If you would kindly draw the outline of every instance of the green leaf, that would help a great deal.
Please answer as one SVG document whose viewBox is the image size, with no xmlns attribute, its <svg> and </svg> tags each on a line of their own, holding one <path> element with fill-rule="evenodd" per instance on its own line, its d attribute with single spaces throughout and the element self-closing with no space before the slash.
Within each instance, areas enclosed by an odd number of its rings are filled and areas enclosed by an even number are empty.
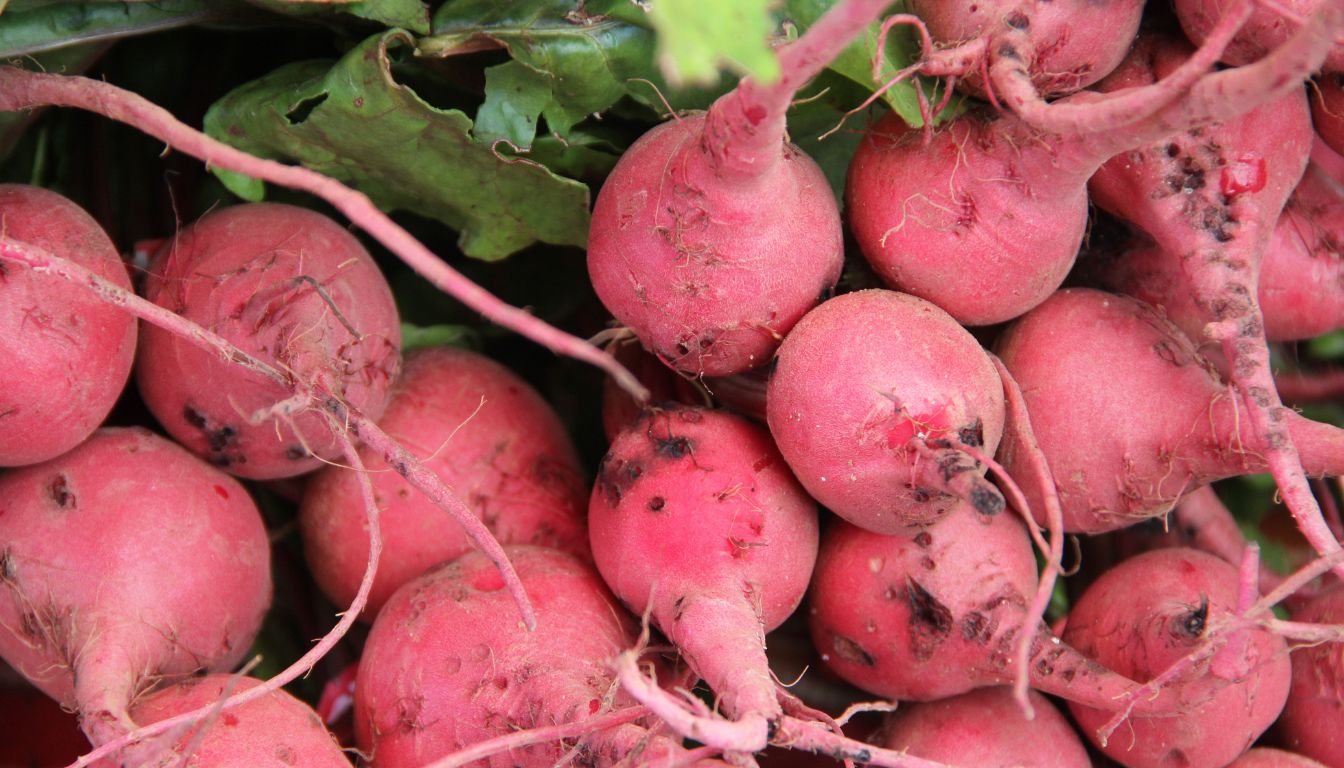
<svg viewBox="0 0 1344 768">
<path fill-rule="evenodd" d="M 300 16 L 334 13 L 342 13 L 377 22 L 387 26 L 404 28 L 419 34 L 429 34 L 429 8 L 419 0 L 250 0 L 253 4 L 281 13 Z"/>
<path fill-rule="evenodd" d="M 401 327 L 403 353 L 421 348 L 443 346 L 450 346 L 472 350 L 479 350 L 481 346 L 479 333 L 473 328 L 463 325 L 447 325 L 419 326 L 403 323 Z"/>
<path fill-rule="evenodd" d="M 368 39 L 336 63 L 313 61 L 289 64 L 224 96 L 206 114 L 205 125 L 208 134 L 260 156 L 298 163 L 351 184 L 370 196 L 381 208 L 411 211 L 438 220 L 462 232 L 458 243 L 466 255 L 496 261 L 536 242 L 581 246 L 586 245 L 590 195 L 585 184 L 560 177 L 535 162 L 507 157 L 473 140 L 471 119 L 460 111 L 435 109 L 391 77 L 391 50 L 412 43 L 408 33 L 393 29 Z"/>
<path fill-rule="evenodd" d="M 14 4 L 5 11 L 0 26 L 0 58 L 9 59 L 101 40 L 110 40 L 234 17 L 246 6 L 226 0 L 163 0 L 151 3 L 62 2 L 45 4 Z"/>
<path fill-rule="evenodd" d="M 1344 331 L 1336 331 L 1310 340 L 1307 344 L 1309 355 L 1322 360 L 1335 360 L 1344 359 Z"/>
<path fill-rule="evenodd" d="M 848 46 L 827 67 L 862 87 L 865 94 L 874 92 L 881 84 L 873 79 L 873 62 L 877 49 L 879 23 L 873 23 L 864 34 Z M 890 32 L 881 53 L 880 72 L 888 77 L 914 61 L 920 54 L 918 44 L 906 27 L 897 27 Z M 912 79 L 893 85 L 882 95 L 882 100 L 912 126 L 921 126 L 916 87 Z M 827 10 L 835 4 L 837 0 L 788 0 L 786 6 L 790 19 L 803 29 L 809 27 Z M 857 107 L 859 102 L 854 102 L 849 108 Z"/>
<path fill-rule="evenodd" d="M 658 35 L 658 60 L 667 79 L 674 84 L 689 83 L 710 84 L 719 80 L 721 66 L 725 65 L 741 75 L 749 75 L 761 82 L 772 82 L 779 77 L 779 65 L 768 41 L 776 25 L 770 12 L 768 0 L 652 0 L 650 19 Z"/>
</svg>

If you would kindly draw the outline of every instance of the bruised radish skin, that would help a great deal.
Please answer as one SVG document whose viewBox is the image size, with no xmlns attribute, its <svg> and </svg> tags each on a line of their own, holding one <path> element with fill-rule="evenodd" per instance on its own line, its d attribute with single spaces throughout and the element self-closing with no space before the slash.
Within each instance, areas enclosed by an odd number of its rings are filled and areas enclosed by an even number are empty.
<svg viewBox="0 0 1344 768">
<path fill-rule="evenodd" d="M 942 47 L 952 47 L 979 38 L 986 39 L 986 57 L 1001 56 L 1003 31 L 1014 27 L 1026 33 L 1030 50 L 1015 52 L 1013 56 L 1027 56 L 1025 66 L 1030 74 L 1032 84 L 1042 97 L 1062 96 L 1083 89 L 1104 77 L 1120 63 L 1137 33 L 1144 4 L 1141 0 L 1057 0 L 1053 2 L 1014 2 L 1010 0 L 910 0 L 907 8 L 924 22 L 933 38 Z M 957 84 L 977 97 L 985 98 L 985 85 L 978 72 L 971 70 Z"/>
<path fill-rule="evenodd" d="M 270 602 L 269 540 L 256 507 L 240 484 L 168 441 L 141 429 L 105 429 L 58 459 L 11 472 L 0 479 L 0 647 L 0 655 L 46 693 L 81 715 L 82 727 L 96 746 L 136 726 L 127 710 L 135 696 L 155 683 L 201 670 L 227 670 L 246 654 Z"/>
<path fill-rule="evenodd" d="M 605 582 L 634 613 L 649 614 L 652 621 L 680 650 L 692 668 L 715 693 L 725 712 L 753 731 L 763 749 L 768 723 L 782 714 L 765 656 L 764 634 L 780 625 L 801 603 L 816 556 L 818 529 L 816 504 L 796 482 L 765 430 L 741 418 L 721 412 L 684 408 L 652 408 L 614 441 L 600 468 L 589 508 L 589 527 L 594 558 Z"/>
<path fill-rule="evenodd" d="M 1277 725 L 1280 742 L 1287 748 L 1332 766 L 1344 764 L 1344 656 L 1338 643 L 1324 643 L 1294 649 L 1292 656 L 1292 684 L 1286 705 Z M 1344 588 L 1336 586 L 1314 598 L 1292 614 L 1295 621 L 1339 624 L 1344 621 Z"/>
<path fill-rule="evenodd" d="M 1212 555 L 1190 549 L 1159 549 L 1130 559 L 1106 572 L 1072 605 L 1062 639 L 1097 661 L 1140 682 L 1150 680 L 1209 640 L 1207 631 L 1232 617 L 1237 603 L 1238 569 Z M 1091 736 L 1114 715 L 1110 712 L 1070 703 L 1070 709 L 1081 730 L 1110 758 L 1130 768 L 1220 768 L 1244 753 L 1278 716 L 1288 695 L 1291 670 L 1285 641 L 1263 629 L 1252 629 L 1243 653 L 1244 675 L 1233 679 L 1219 679 L 1205 662 L 1191 672 L 1214 691 L 1209 699 L 1173 716 L 1159 717 L 1132 716 L 1104 745 Z"/>
<path fill-rule="evenodd" d="M 941 309 L 916 297 L 878 288 L 836 296 L 811 311 L 782 343 L 769 383 L 766 402 L 768 424 L 778 446 L 797 478 L 820 503 L 854 524 L 879 532 L 894 533 L 909 525 L 932 522 L 960 502 L 948 485 L 954 472 L 976 478 L 968 497 L 989 513 L 1002 508 L 1003 500 L 982 478 L 985 470 L 955 450 L 959 442 L 992 454 L 999 443 L 1005 421 L 1002 388 L 994 367 L 976 340 Z M 952 459 L 945 467 L 918 448 L 940 441 L 951 443 L 941 456 Z"/>
<path fill-rule="evenodd" d="M 321 214 L 289 205 L 260 203 L 235 206 L 209 214 L 178 234 L 155 259 L 145 285 L 145 297 L 215 332 L 246 352 L 285 371 L 307 386 L 320 388 L 371 419 L 381 416 L 399 365 L 400 325 L 390 289 L 371 257 L 349 232 Z M 147 326 L 142 333 L 136 380 L 148 407 L 168 432 L 195 453 L 241 478 L 272 479 L 302 474 L 341 454 L 322 414 L 314 412 L 274 415 L 252 425 L 250 417 L 287 399 L 292 393 L 270 380 L 225 361 L 161 329 Z"/>
<path fill-rule="evenodd" d="M 888 114 L 870 129 L 852 159 L 846 185 L 847 215 L 862 253 L 887 286 L 928 299 L 965 325 L 986 325 L 1015 318 L 1041 302 L 1061 284 L 1079 250 L 1087 218 L 1086 179 L 1109 158 L 1198 125 L 1229 118 L 1298 89 L 1297 83 L 1318 64 L 1338 28 L 1344 25 L 1344 10 L 1328 4 L 1292 41 L 1255 65 L 1211 74 L 1156 113 L 1118 131 L 1058 134 L 1034 129 L 1011 115 L 973 109 L 926 137 Z M 1083 91 L 1062 101 L 1075 105 L 1103 103 L 1110 95 Z"/>
<path fill-rule="evenodd" d="M 1264 471 L 1266 465 L 1244 420 L 1245 406 L 1185 336 L 1155 309 L 1134 299 L 1088 289 L 1064 289 L 1006 329 L 997 342 L 997 352 L 1023 390 L 1037 440 L 1045 454 L 1059 492 L 1068 532 L 1101 533 L 1166 514 L 1185 493 L 1217 479 Z M 1338 474 L 1344 470 L 1344 432 L 1284 410 L 1283 418 L 1297 445 L 1307 474 Z M 1018 436 L 1007 432 L 997 458 L 1023 489 L 1033 510 L 1042 509 L 1034 475 L 1027 469 Z"/>
<path fill-rule="evenodd" d="M 158 753 L 151 756 L 156 759 L 178 758 L 181 768 L 256 768 L 266 766 L 301 768 L 349 768 L 350 763 L 342 749 L 311 707 L 281 689 L 266 696 L 203 718 L 200 722 L 186 729 L 171 744 L 155 743 Z M 207 706 L 228 696 L 245 692 L 263 683 L 255 678 L 216 673 L 158 689 L 137 701 L 131 711 L 134 721 L 146 725 Z M 115 768 L 109 760 L 95 764 L 106 768 Z"/>
<path fill-rule="evenodd" d="M 0 466 L 21 466 L 53 459 L 80 444 L 103 422 L 127 383 L 134 358 L 137 325 L 133 317 L 89 293 L 72 289 L 59 279 L 0 261 L 0 352 L 6 363 L 0 371 Z M 97 222 L 74 202 L 37 186 L 0 184 L 0 233 L 70 260 L 129 291 L 130 278 L 112 242 Z"/>
<path fill-rule="evenodd" d="M 558 416 L 536 391 L 508 369 L 472 351 L 441 347 L 410 352 L 379 427 L 415 454 L 469 506 L 501 544 L 533 544 L 557 548 L 590 560 L 585 523 L 587 485 L 575 451 Z M 462 528 L 396 472 L 389 471 L 385 460 L 372 449 L 359 450 L 381 512 L 382 559 L 363 617 L 369 621 L 398 587 L 434 565 L 451 560 L 474 548 Z M 358 479 L 345 467 L 328 467 L 313 477 L 304 493 L 298 516 L 307 560 L 321 589 L 335 604 L 348 605 L 357 592 L 369 554 L 367 519 Z"/>
<path fill-rule="evenodd" d="M 647 348 L 673 367 L 694 375 L 728 375 L 766 364 L 781 338 L 806 311 L 833 292 L 842 268 L 843 247 L 839 214 L 829 185 L 817 164 L 785 139 L 785 113 L 794 95 L 890 4 L 891 0 L 842 0 L 824 14 L 805 34 L 779 52 L 781 76 L 771 85 L 745 80 L 702 114 L 674 118 L 643 135 L 624 154 L 603 185 L 594 206 L 587 255 L 588 271 L 597 295 L 618 320 L 633 330 Z"/>
<path fill-rule="evenodd" d="M 523 730 L 582 720 L 600 712 L 616 678 L 609 660 L 636 643 L 637 627 L 634 619 L 619 607 L 592 567 L 563 552 L 538 547 L 514 546 L 506 548 L 536 607 L 537 629 L 529 632 L 522 625 L 493 564 L 475 552 L 419 576 L 399 589 L 372 626 L 361 662 L 355 690 L 355 725 L 359 749 L 372 756 L 372 768 L 417 768 L 483 740 Z M 661 765 L 686 755 L 679 745 L 634 723 L 589 735 L 579 748 L 578 764 L 611 765 L 626 757 L 641 756 L 640 764 Z M 480 764 L 509 768 L 517 766 L 551 766 L 571 748 L 569 744 L 549 742 L 494 755 Z M 630 702 L 617 694 L 617 706 Z"/>
<path fill-rule="evenodd" d="M 1018 639 L 1037 580 L 1036 564 L 1027 532 L 1019 519 L 1008 515 L 985 516 L 964 505 L 929 527 L 914 527 L 895 535 L 878 534 L 837 520 L 825 530 L 809 596 L 809 619 L 813 640 L 826 667 L 850 683 L 887 699 L 933 701 L 984 687 L 1011 684 L 1016 678 L 1015 662 Z M 1139 687 L 1137 683 L 1113 673 L 1052 636 L 1043 625 L 1035 627 L 1028 670 L 1030 686 L 1063 697 L 1106 707 Z M 1140 703 L 1156 711 L 1180 704 L 1170 696 Z"/>
<path fill-rule="evenodd" d="M 1092 764 L 1086 749 L 1067 719 L 1046 697 L 1034 691 L 1029 693 L 1035 718 L 1027 719 L 1009 687 L 988 687 L 936 701 L 902 706 L 884 721 L 876 741 L 886 748 L 901 751 L 910 755 L 957 765 L 977 766 L 981 768 L 1091 768 Z"/>
</svg>

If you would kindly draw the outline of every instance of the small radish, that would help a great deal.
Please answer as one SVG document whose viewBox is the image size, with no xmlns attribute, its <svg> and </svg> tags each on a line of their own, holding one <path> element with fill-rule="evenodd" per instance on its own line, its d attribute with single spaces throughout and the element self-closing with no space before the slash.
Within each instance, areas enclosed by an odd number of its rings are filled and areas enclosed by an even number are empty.
<svg viewBox="0 0 1344 768">
<path fill-rule="evenodd" d="M 137 727 L 128 710 L 133 701 L 153 684 L 205 670 L 227 671 L 246 655 L 271 601 L 270 544 L 258 510 L 241 484 L 168 441 L 141 429 L 105 429 L 58 459 L 9 472 L 0 483 L 0 655 L 48 694 L 81 715 L 81 726 L 96 746 Z"/>
<path fill-rule="evenodd" d="M 713 104 L 707 113 L 680 117 L 654 128 L 626 151 L 602 187 L 594 207 L 587 254 L 589 273 L 598 296 L 620 322 L 631 328 L 649 350 L 675 368 L 696 375 L 728 375 L 766 364 L 781 338 L 806 311 L 835 289 L 843 259 L 840 217 L 831 191 L 818 165 L 785 139 L 785 113 L 795 94 L 888 6 L 892 0 L 841 0 L 800 37 L 779 52 L 781 78 L 767 85 L 748 79 Z"/>
</svg>

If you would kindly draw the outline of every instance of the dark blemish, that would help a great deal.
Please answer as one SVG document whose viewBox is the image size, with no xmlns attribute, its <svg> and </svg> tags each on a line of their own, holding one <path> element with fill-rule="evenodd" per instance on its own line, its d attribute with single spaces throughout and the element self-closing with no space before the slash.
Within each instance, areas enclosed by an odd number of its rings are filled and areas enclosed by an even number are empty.
<svg viewBox="0 0 1344 768">
<path fill-rule="evenodd" d="M 1152 348 L 1155 354 L 1161 359 L 1176 367 L 1183 367 L 1188 360 L 1186 355 L 1178 353 L 1179 351 L 1173 342 L 1169 340 L 1162 340 L 1153 344 Z"/>
<path fill-rule="evenodd" d="M 308 453 L 301 445 L 291 445 L 286 450 L 285 457 L 290 460 L 299 460 L 307 457 Z"/>
<path fill-rule="evenodd" d="M 1175 143 L 1170 143 L 1166 145 L 1165 149 L 1167 157 L 1172 158 L 1178 157 L 1180 153 L 1179 147 Z"/>
<path fill-rule="evenodd" d="M 928 502 L 932 497 L 932 493 L 929 489 L 921 488 L 917 488 L 913 490 L 912 495 L 915 501 L 921 503 Z"/>
<path fill-rule="evenodd" d="M 1183 750 L 1179 748 L 1174 748 L 1168 752 L 1164 759 L 1163 764 L 1171 766 L 1174 768 L 1188 768 L 1191 764 L 1190 760 Z"/>
<path fill-rule="evenodd" d="M 772 718 L 772 719 L 767 720 L 767 743 L 773 743 L 778 731 L 779 724 L 776 719 Z"/>
<path fill-rule="evenodd" d="M 952 445 L 951 441 L 945 438 L 926 440 L 927 445 L 936 449 L 950 449 Z"/>
<path fill-rule="evenodd" d="M 654 512 L 659 512 L 663 510 L 665 506 L 665 499 L 661 496 L 655 496 L 648 501 L 647 506 L 648 510 Z"/>
<path fill-rule="evenodd" d="M 632 481 L 639 479 L 642 476 L 643 470 L 642 464 L 633 461 L 624 465 L 624 474 L 626 478 Z"/>
<path fill-rule="evenodd" d="M 1073 668 L 1069 668 L 1062 671 L 1060 674 L 1061 679 L 1066 683 L 1071 683 L 1076 676 L 1077 670 Z"/>
<path fill-rule="evenodd" d="M 328 97 L 327 93 L 322 93 L 315 96 L 302 100 L 284 115 L 291 125 L 298 125 L 306 121 L 314 110 L 324 102 Z"/>
<path fill-rule="evenodd" d="M 927 556 L 921 559 L 921 565 L 925 570 L 932 571 L 936 569 L 936 562 L 931 558 Z"/>
<path fill-rule="evenodd" d="M 390 463 L 391 468 L 400 476 L 405 477 L 409 474 L 409 468 L 407 462 L 397 458 Z"/>
<path fill-rule="evenodd" d="M 619 469 L 620 460 L 608 457 L 601 462 L 596 480 L 596 488 L 602 495 L 608 507 L 615 509 L 619 506 L 622 495 L 621 489 L 614 479 L 615 474 Z M 613 462 L 617 463 L 616 467 L 612 466 Z"/>
<path fill-rule="evenodd" d="M 1206 595 L 1201 595 L 1201 602 L 1198 608 L 1176 617 L 1174 628 L 1177 634 L 1193 639 L 1201 636 L 1206 629 L 1209 610 L 1209 603 Z"/>
<path fill-rule="evenodd" d="M 1166 184 L 1173 192 L 1189 194 L 1205 187 L 1206 182 L 1204 170 L 1195 165 L 1192 159 L 1187 159 L 1181 166 L 1179 170 L 1167 176 L 1165 180 Z"/>
<path fill-rule="evenodd" d="M 236 462 L 243 463 L 241 457 L 236 458 L 223 454 L 210 454 L 206 459 L 209 464 L 219 468 L 227 468 L 231 466 Z"/>
<path fill-rule="evenodd" d="M 684 595 L 677 598 L 674 602 L 674 609 L 673 622 L 680 622 L 684 612 L 684 607 L 686 599 L 686 595 Z"/>
<path fill-rule="evenodd" d="M 952 630 L 953 618 L 951 611 L 916 581 L 908 576 L 906 582 L 906 594 L 911 612 L 910 623 L 912 652 L 917 660 L 927 660 Z"/>
<path fill-rule="evenodd" d="M 1000 46 L 998 50 L 998 56 L 1003 59 L 1018 60 L 1019 56 L 1018 53 L 1013 45 L 1005 43 Z"/>
<path fill-rule="evenodd" d="M 962 622 L 962 636 L 964 640 L 970 641 L 975 640 L 983 645 L 989 640 L 991 621 L 986 615 L 978 611 L 971 611 L 964 618 Z"/>
<path fill-rule="evenodd" d="M 922 548 L 926 548 L 932 544 L 932 537 L 930 533 L 926 531 L 923 531 L 916 535 L 913 540 L 916 545 Z"/>
<path fill-rule="evenodd" d="M 1269 408 L 1271 403 L 1268 390 L 1263 387 L 1250 387 L 1246 392 L 1256 405 L 1262 408 Z"/>
<path fill-rule="evenodd" d="M 837 656 L 849 662 L 868 667 L 875 667 L 875 661 L 872 655 L 867 652 L 855 641 L 840 635 L 833 635 L 833 645 Z"/>
<path fill-rule="evenodd" d="M 222 452 L 231 445 L 237 434 L 236 430 L 229 426 L 224 426 L 207 432 L 206 436 L 209 449 L 214 452 Z"/>
<path fill-rule="evenodd" d="M 1001 495 L 995 492 L 986 484 L 978 484 L 971 489 L 969 501 L 980 514 L 987 516 L 994 516 L 1003 511 L 1005 503 Z"/>
<path fill-rule="evenodd" d="M 1020 12 L 1015 12 L 1006 17 L 1006 23 L 1010 28 L 1018 30 L 1027 30 L 1030 26 L 1030 22 L 1027 16 Z"/>
<path fill-rule="evenodd" d="M 185 406 L 183 412 L 184 419 L 192 426 L 198 429 L 205 429 L 208 422 L 206 416 L 202 413 L 189 406 Z"/>
<path fill-rule="evenodd" d="M 42 637 L 40 621 L 35 613 L 26 610 L 21 612 L 20 617 L 20 630 L 23 635 L 35 641 L 38 647 L 44 647 L 45 643 L 42 642 Z"/>
<path fill-rule="evenodd" d="M 971 425 L 965 426 L 958 430 L 958 440 L 964 445 L 972 447 L 980 447 L 984 445 L 983 428 L 983 422 L 978 416 Z"/>
<path fill-rule="evenodd" d="M 692 451 L 692 440 L 683 436 L 672 436 L 667 438 L 654 438 L 655 451 L 658 455 L 666 458 L 677 459 L 683 458 Z"/>
<path fill-rule="evenodd" d="M 68 477 L 64 474 L 58 474 L 50 482 L 47 489 L 49 497 L 59 506 L 64 509 L 76 506 L 76 498 L 73 492 L 70 490 Z"/>
</svg>

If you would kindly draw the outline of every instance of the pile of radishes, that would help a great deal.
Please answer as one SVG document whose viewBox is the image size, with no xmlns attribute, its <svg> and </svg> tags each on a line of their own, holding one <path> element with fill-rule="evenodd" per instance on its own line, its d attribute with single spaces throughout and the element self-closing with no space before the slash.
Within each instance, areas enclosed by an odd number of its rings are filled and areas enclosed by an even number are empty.
<svg viewBox="0 0 1344 768">
<path fill-rule="evenodd" d="M 1344 474 L 1344 429 L 1285 406 L 1270 352 L 1344 328 L 1344 121 L 1344 1 L 1176 0 L 1173 13 L 1132 0 L 927 1 L 839 0 L 778 53 L 777 81 L 744 80 L 702 112 L 674 116 L 633 143 L 603 181 L 595 201 L 586 259 L 603 346 L 502 302 L 460 275 L 359 193 L 305 168 L 253 157 L 203 135 L 137 96 L 95 80 L 0 67 L 0 111 L 72 105 L 124 122 L 209 165 L 300 190 L 295 203 L 236 203 L 184 224 L 130 267 L 98 221 L 72 200 L 35 185 L 0 186 L 0 660 L 75 715 L 91 749 L 79 766 L 774 765 L 806 752 L 817 764 L 1153 767 L 1344 765 L 1344 532 L 1335 477 Z M 870 111 L 838 205 L 822 169 L 788 138 L 789 107 L 855 38 L 875 42 L 908 26 L 923 45 L 915 61 L 868 90 L 919 77 L 925 125 Z M 397 259 L 497 324 L 612 373 L 600 395 L 571 368 L 561 413 L 522 371 L 470 348 L 402 348 L 403 326 L 386 267 Z M 286 621 L 273 606 L 273 549 L 301 541 L 303 578 L 335 606 L 297 660 L 261 660 L 254 651 L 263 622 Z M 1293 573 L 1271 569 L 1209 484 L 1268 472 L 1301 540 Z M 316 710 L 281 688 L 315 670 L 348 704 Z M 572 438 L 578 413 L 610 443 L 600 460 Z"/>
</svg>

